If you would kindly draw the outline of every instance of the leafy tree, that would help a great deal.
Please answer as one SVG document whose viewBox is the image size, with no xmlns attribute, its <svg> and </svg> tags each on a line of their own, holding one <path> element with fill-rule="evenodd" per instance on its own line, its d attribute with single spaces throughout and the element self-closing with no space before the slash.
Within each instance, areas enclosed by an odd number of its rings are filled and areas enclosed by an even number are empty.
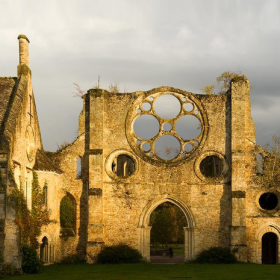
<svg viewBox="0 0 280 280">
<path fill-rule="evenodd" d="M 247 79 L 245 75 L 239 74 L 235 72 L 224 71 L 221 75 L 216 78 L 216 82 L 217 82 L 216 86 L 218 90 L 218 94 L 226 94 L 230 90 L 231 84 L 232 81 L 241 79 L 243 80 Z M 202 90 L 205 94 L 210 95 L 214 94 L 214 90 L 215 86 L 213 85 L 207 85 L 203 87 Z"/>
<path fill-rule="evenodd" d="M 170 243 L 184 243 L 184 234 L 183 227 L 186 226 L 186 219 L 183 213 L 176 205 L 169 203 L 163 203 L 156 208 L 151 215 L 150 220 L 150 225 L 152 226 L 151 235 L 151 239 L 153 243 L 167 244 Z"/>
<path fill-rule="evenodd" d="M 257 165 L 259 165 L 256 169 L 262 171 L 255 177 L 258 183 L 263 186 L 273 188 L 279 187 L 280 183 L 280 137 L 278 137 L 274 136 L 273 138 L 272 136 L 272 140 L 270 143 L 266 144 L 262 152 L 262 156 L 261 160 L 257 160 Z"/>
<path fill-rule="evenodd" d="M 202 90 L 205 94 L 210 95 L 214 94 L 214 87 L 216 86 L 212 85 L 207 85 L 203 87 Z"/>
</svg>

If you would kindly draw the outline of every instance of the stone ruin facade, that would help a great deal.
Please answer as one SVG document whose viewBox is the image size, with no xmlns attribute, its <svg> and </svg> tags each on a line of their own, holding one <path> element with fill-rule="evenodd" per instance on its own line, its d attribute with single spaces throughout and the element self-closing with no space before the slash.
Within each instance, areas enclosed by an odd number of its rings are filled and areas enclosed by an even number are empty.
<svg viewBox="0 0 280 280">
<path fill-rule="evenodd" d="M 259 263 L 266 262 L 279 263 L 279 241 L 280 225 L 278 192 L 256 184 L 252 179 L 257 171 L 257 158 L 259 151 L 255 141 L 255 127 L 251 116 L 250 85 L 248 80 L 240 79 L 232 82 L 229 94 L 219 95 L 200 95 L 169 87 L 162 87 L 150 90 L 130 93 L 113 93 L 100 89 L 90 89 L 83 97 L 83 109 L 79 118 L 79 135 L 73 143 L 55 152 L 47 152 L 43 149 L 31 80 L 31 71 L 29 67 L 28 38 L 20 34 L 19 39 L 20 58 L 17 78 L 0 78 L 0 157 L 1 177 L 0 202 L 0 251 L 5 261 L 21 267 L 21 256 L 19 238 L 20 232 L 15 222 L 16 206 L 8 202 L 9 195 L 16 187 L 24 193 L 29 209 L 31 205 L 33 169 L 38 174 L 40 186 L 45 186 L 46 206 L 50 211 L 50 223 L 42 227 L 41 234 L 38 238 L 40 246 L 38 253 L 45 263 L 57 262 L 67 255 L 76 254 L 93 264 L 97 254 L 104 245 L 127 244 L 139 250 L 146 259 L 150 260 L 150 214 L 162 203 L 169 202 L 178 206 L 186 216 L 187 225 L 184 229 L 185 235 L 185 260 L 192 260 L 202 250 L 216 246 L 231 248 L 240 261 Z M 69 235 L 60 221 L 60 204 L 65 197 L 73 204 L 75 222 Z"/>
</svg>

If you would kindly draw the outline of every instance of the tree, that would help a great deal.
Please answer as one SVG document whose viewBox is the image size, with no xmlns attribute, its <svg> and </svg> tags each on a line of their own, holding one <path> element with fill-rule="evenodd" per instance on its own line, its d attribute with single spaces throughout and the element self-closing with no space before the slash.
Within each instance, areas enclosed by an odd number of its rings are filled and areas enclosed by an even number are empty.
<svg viewBox="0 0 280 280">
<path fill-rule="evenodd" d="M 150 225 L 152 226 L 151 235 L 151 241 L 154 243 L 166 244 L 173 243 L 184 243 L 184 234 L 183 227 L 186 226 L 186 219 L 182 211 L 175 205 L 167 202 L 160 205 L 155 209 L 151 215 L 150 220 Z"/>
<path fill-rule="evenodd" d="M 205 94 L 210 95 L 214 94 L 214 90 L 213 92 L 215 86 L 213 85 L 207 85 L 203 87 L 202 90 Z"/>
<path fill-rule="evenodd" d="M 217 82 L 216 86 L 218 90 L 218 94 L 226 94 L 230 90 L 231 84 L 232 81 L 242 79 L 242 80 L 246 80 L 247 79 L 245 75 L 239 74 L 235 72 L 224 71 L 221 75 L 216 78 L 216 82 Z M 214 94 L 214 90 L 215 86 L 213 85 L 206 85 L 201 89 L 205 94 L 210 95 Z"/>
<path fill-rule="evenodd" d="M 272 188 L 279 187 L 280 183 L 280 137 L 273 136 L 271 142 L 265 145 L 265 146 L 262 152 L 261 151 L 262 157 L 258 160 L 257 161 L 257 170 L 259 170 L 258 175 L 259 176 L 256 176 L 257 183 L 258 183 L 263 186 L 266 187 Z"/>
</svg>

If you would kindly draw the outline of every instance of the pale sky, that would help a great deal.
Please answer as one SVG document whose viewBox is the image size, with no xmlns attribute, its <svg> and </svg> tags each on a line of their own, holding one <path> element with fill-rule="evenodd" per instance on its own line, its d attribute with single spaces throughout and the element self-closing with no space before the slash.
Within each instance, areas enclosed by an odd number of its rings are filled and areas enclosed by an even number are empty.
<svg viewBox="0 0 280 280">
<path fill-rule="evenodd" d="M 0 47 L 1 53 L 0 76 L 16 76 L 18 61 L 18 34 L 24 34 L 30 39 L 30 67 L 32 71 L 32 79 L 44 148 L 48 150 L 55 150 L 62 141 L 72 142 L 77 136 L 79 114 L 82 108 L 82 100 L 73 96 L 74 88 L 73 83 L 79 84 L 84 91 L 95 86 L 100 75 L 101 87 L 107 89 L 110 83 L 118 83 L 121 91 L 147 90 L 161 86 L 170 86 L 197 93 L 202 93 L 201 88 L 205 85 L 215 83 L 215 79 L 224 71 L 233 71 L 245 74 L 250 81 L 253 88 L 251 94 L 253 119 L 256 125 L 257 142 L 262 145 L 270 140 L 273 135 L 280 135 L 280 98 L 278 85 L 280 70 L 280 0 L 275 0 L 54 0 L 0 0 Z"/>
</svg>

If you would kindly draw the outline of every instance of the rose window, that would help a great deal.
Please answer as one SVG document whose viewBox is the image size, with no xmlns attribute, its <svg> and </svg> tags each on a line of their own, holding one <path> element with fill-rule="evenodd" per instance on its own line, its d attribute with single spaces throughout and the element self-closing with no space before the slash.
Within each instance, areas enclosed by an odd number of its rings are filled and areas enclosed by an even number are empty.
<svg viewBox="0 0 280 280">
<path fill-rule="evenodd" d="M 160 92 L 145 96 L 140 96 L 130 110 L 127 118 L 126 129 L 127 137 L 131 146 L 135 152 L 149 162 L 154 163 L 165 163 L 173 165 L 183 161 L 191 157 L 194 153 L 205 141 L 205 131 L 208 126 L 206 125 L 207 119 L 199 100 L 189 93 L 188 92 Z"/>
</svg>

